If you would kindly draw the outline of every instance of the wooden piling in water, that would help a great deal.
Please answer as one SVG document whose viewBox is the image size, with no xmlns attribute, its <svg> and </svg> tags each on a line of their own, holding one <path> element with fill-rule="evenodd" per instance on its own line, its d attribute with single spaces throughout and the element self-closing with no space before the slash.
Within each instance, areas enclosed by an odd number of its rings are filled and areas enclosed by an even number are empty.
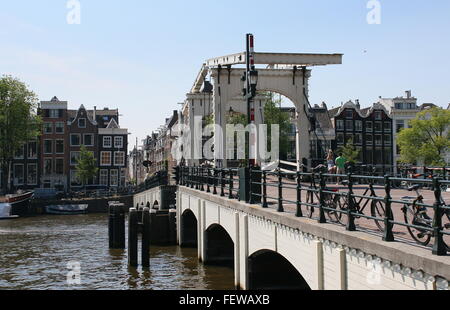
<svg viewBox="0 0 450 310">
<path fill-rule="evenodd" d="M 133 267 L 137 267 L 138 265 L 138 213 L 136 208 L 132 208 L 129 213 L 128 234 L 128 260 L 129 266 Z"/>
<path fill-rule="evenodd" d="M 142 226 L 143 224 L 142 233 L 142 242 L 141 255 L 142 265 L 145 269 L 146 268 L 150 267 L 150 209 L 146 207 L 146 208 L 143 209 L 142 213 Z"/>
</svg>

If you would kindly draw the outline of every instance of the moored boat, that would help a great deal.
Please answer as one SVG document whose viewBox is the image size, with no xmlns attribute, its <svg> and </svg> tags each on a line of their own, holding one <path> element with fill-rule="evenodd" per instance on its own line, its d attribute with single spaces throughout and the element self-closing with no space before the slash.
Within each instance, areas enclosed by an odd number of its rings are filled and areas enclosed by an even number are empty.
<svg viewBox="0 0 450 310">
<path fill-rule="evenodd" d="M 27 191 L 29 192 L 20 192 L 16 194 L 8 195 L 0 199 L 0 203 L 9 203 L 11 206 L 11 215 L 22 216 L 24 216 L 28 214 L 31 199 L 32 199 L 34 193 L 31 191 Z"/>
<path fill-rule="evenodd" d="M 78 205 L 55 205 L 47 206 L 46 208 L 46 212 L 47 214 L 60 215 L 73 215 L 86 214 L 88 211 L 88 205 L 86 204 L 82 204 Z"/>
<path fill-rule="evenodd" d="M 16 215 L 12 215 L 11 212 L 12 207 L 11 204 L 7 203 L 0 203 L 0 220 L 14 219 L 20 217 Z"/>
</svg>

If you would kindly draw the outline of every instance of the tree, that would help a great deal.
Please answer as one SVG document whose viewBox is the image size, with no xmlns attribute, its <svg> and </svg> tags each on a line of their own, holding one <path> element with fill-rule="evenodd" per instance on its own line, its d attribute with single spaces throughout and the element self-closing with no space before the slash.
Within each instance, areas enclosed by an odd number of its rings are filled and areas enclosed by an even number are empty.
<svg viewBox="0 0 450 310">
<path fill-rule="evenodd" d="M 450 111 L 439 108 L 434 108 L 419 113 L 414 120 L 410 120 L 410 128 L 403 129 L 398 135 L 397 142 L 400 149 L 400 161 L 404 163 L 413 164 L 422 163 L 426 165 L 433 165 L 438 166 L 445 165 L 445 158 L 446 152 L 450 151 Z"/>
<path fill-rule="evenodd" d="M 345 146 L 340 147 L 338 151 L 338 152 L 343 154 L 341 155 L 349 162 L 353 164 L 355 164 L 357 159 L 358 159 L 360 152 L 354 145 L 352 140 L 350 139 L 345 145 Z"/>
<path fill-rule="evenodd" d="M 268 99 L 264 107 L 264 123 L 267 124 L 268 142 L 268 146 L 271 150 L 271 125 L 279 125 L 279 129 L 280 131 L 279 135 L 280 139 L 279 143 L 280 155 L 280 159 L 286 159 L 289 148 L 289 136 L 291 125 L 291 121 L 288 113 L 282 111 L 279 106 L 281 102 L 281 99 L 275 99 L 275 93 L 267 93 Z"/>
<path fill-rule="evenodd" d="M 82 182 L 83 186 L 86 186 L 87 182 L 92 179 L 97 175 L 98 171 L 96 160 L 94 156 L 93 152 L 87 150 L 87 148 L 82 144 L 80 151 L 80 156 L 77 160 L 76 175 L 78 179 Z"/>
<path fill-rule="evenodd" d="M 41 120 L 37 113 L 37 104 L 38 100 L 35 94 L 22 82 L 16 78 L 9 76 L 3 76 L 0 80 L 0 167 L 2 171 L 2 186 L 4 192 L 11 190 L 10 185 L 10 180 L 12 161 L 16 152 L 26 143 L 31 140 L 36 138 L 40 134 L 41 124 Z"/>
</svg>

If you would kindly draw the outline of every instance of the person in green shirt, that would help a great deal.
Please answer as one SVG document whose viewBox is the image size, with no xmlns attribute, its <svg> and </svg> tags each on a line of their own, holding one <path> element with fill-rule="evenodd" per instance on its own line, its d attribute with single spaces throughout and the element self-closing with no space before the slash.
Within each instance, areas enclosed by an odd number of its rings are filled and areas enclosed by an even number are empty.
<svg viewBox="0 0 450 310">
<path fill-rule="evenodd" d="M 337 167 L 337 174 L 345 174 L 345 165 L 347 160 L 344 158 L 342 153 L 339 153 L 339 157 L 337 158 L 335 162 Z M 339 184 L 340 181 L 340 178 L 338 176 L 337 180 Z"/>
</svg>

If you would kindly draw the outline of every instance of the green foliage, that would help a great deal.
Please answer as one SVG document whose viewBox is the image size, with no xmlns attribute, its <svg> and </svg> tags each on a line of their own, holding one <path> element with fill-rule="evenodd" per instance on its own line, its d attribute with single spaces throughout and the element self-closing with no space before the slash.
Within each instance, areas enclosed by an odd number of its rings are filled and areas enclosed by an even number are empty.
<svg viewBox="0 0 450 310">
<path fill-rule="evenodd" d="M 205 125 L 206 126 L 215 124 L 214 123 L 214 116 L 215 115 L 211 114 L 209 115 L 208 115 L 204 117 Z"/>
<path fill-rule="evenodd" d="M 38 100 L 35 94 L 27 88 L 25 84 L 19 80 L 10 76 L 3 76 L 0 80 L 0 165 L 2 170 L 8 172 L 3 174 L 6 179 L 2 183 L 5 190 L 7 185 L 6 176 L 9 175 L 10 166 L 15 153 L 27 142 L 34 139 L 39 135 L 41 127 L 41 120 L 37 113 L 37 104 Z"/>
<path fill-rule="evenodd" d="M 235 113 L 228 116 L 228 122 L 229 124 L 238 125 L 240 124 L 244 126 L 244 127 L 248 125 L 247 115 L 239 113 Z"/>
<path fill-rule="evenodd" d="M 359 157 L 360 152 L 354 145 L 352 140 L 349 140 L 346 144 L 338 149 L 338 153 L 342 153 L 342 156 L 348 161 L 346 162 L 355 163 Z"/>
<path fill-rule="evenodd" d="M 268 127 L 268 145 L 271 149 L 271 125 L 278 124 L 280 132 L 279 131 L 280 142 L 280 158 L 284 160 L 287 156 L 287 153 L 289 149 L 289 135 L 291 124 L 290 117 L 288 113 L 282 111 L 279 107 L 280 103 L 281 103 L 280 99 L 276 99 L 274 93 L 267 93 L 268 99 L 264 107 L 264 122 Z"/>
<path fill-rule="evenodd" d="M 439 108 L 433 108 L 419 113 L 415 119 L 410 122 L 410 128 L 403 129 L 398 135 L 397 142 L 401 151 L 400 160 L 404 163 L 413 164 L 422 163 L 426 165 L 440 166 L 445 164 L 445 156 L 446 152 L 450 151 L 450 111 Z"/>
<path fill-rule="evenodd" d="M 95 158 L 93 152 L 87 150 L 87 148 L 82 144 L 80 151 L 80 156 L 77 161 L 76 174 L 77 178 L 81 181 L 83 185 L 86 185 L 89 180 L 94 178 L 98 174 L 98 170 Z"/>
</svg>

